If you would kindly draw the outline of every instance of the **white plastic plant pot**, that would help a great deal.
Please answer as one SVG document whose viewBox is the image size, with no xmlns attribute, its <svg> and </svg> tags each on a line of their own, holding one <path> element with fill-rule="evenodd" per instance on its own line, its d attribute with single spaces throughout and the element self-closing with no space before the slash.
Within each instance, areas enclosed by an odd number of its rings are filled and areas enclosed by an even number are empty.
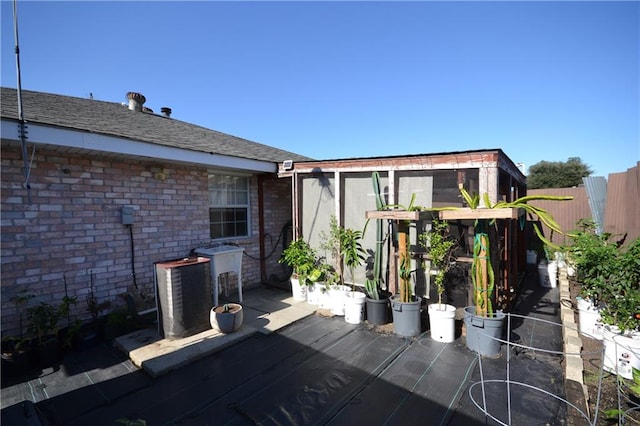
<svg viewBox="0 0 640 426">
<path fill-rule="evenodd" d="M 314 283 L 308 286 L 307 287 L 307 303 L 311 304 L 312 305 L 318 305 L 320 301 L 320 295 L 321 295 L 320 291 L 321 285 L 317 284 L 318 283 Z"/>
<path fill-rule="evenodd" d="M 290 278 L 292 290 L 293 299 L 297 301 L 306 301 L 307 299 L 307 287 L 302 285 L 301 286 L 298 278 Z"/>
<path fill-rule="evenodd" d="M 330 288 L 331 306 L 331 311 L 333 315 L 340 316 L 345 316 L 345 299 L 346 293 L 351 290 L 348 286 L 340 285 L 335 285 Z"/>
<path fill-rule="evenodd" d="M 548 262 L 543 260 L 538 265 L 538 269 L 539 283 L 541 287 L 548 288 L 553 288 L 557 287 L 557 275 L 558 267 L 555 261 Z"/>
<path fill-rule="evenodd" d="M 640 369 L 640 333 L 636 332 L 630 332 L 620 333 L 618 327 L 606 325 L 603 330 L 603 343 L 605 351 L 604 354 L 603 369 L 607 371 L 629 380 L 633 380 L 633 369 Z"/>
<path fill-rule="evenodd" d="M 455 341 L 455 316 L 456 310 L 455 306 L 444 304 L 435 303 L 428 305 L 429 322 L 430 326 L 430 332 L 432 339 L 439 342 L 448 343 Z"/>
<path fill-rule="evenodd" d="M 329 309 L 329 311 L 332 307 L 332 302 L 330 290 L 325 286 L 323 285 L 318 289 L 319 293 L 319 307 L 322 309 Z"/>
<path fill-rule="evenodd" d="M 364 321 L 364 310 L 366 298 L 366 294 L 362 292 L 356 291 L 350 291 L 345 293 L 344 302 L 344 313 L 346 322 L 352 324 L 359 324 Z"/>
<path fill-rule="evenodd" d="M 579 296 L 575 299 L 577 300 L 578 316 L 578 324 L 580 333 L 588 337 L 598 340 L 603 340 L 603 325 L 601 316 L 602 306 L 597 307 L 590 301 Z"/>
</svg>

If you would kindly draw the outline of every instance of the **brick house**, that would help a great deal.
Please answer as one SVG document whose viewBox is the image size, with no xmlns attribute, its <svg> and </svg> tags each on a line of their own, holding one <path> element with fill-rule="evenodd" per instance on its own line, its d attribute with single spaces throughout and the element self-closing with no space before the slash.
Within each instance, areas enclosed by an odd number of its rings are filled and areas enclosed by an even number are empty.
<svg viewBox="0 0 640 426">
<path fill-rule="evenodd" d="M 21 96 L 26 138 L 22 138 L 17 90 L 1 88 L 1 158 L 2 164 L 1 201 L 2 333 L 16 334 L 18 326 L 17 308 L 11 299 L 22 288 L 35 295 L 34 301 L 58 304 L 66 294 L 79 297 L 71 313 L 74 318 L 90 318 L 85 301 L 92 287 L 98 300 L 118 302 L 122 293 L 131 292 L 139 296 L 138 303 L 151 304 L 154 292 L 154 262 L 185 257 L 195 248 L 221 242 L 236 244 L 244 248 L 242 278 L 244 287 L 256 286 L 265 281 L 289 279 L 279 262 L 281 244 L 291 220 L 291 181 L 277 178 L 278 165 L 286 160 L 301 161 L 309 158 L 174 119 L 169 108 L 162 108 L 162 115 L 144 107 L 145 97 L 137 93 L 128 92 L 129 105 L 29 91 L 23 91 Z M 124 206 L 133 209 L 133 225 L 123 225 L 122 212 Z"/>
</svg>

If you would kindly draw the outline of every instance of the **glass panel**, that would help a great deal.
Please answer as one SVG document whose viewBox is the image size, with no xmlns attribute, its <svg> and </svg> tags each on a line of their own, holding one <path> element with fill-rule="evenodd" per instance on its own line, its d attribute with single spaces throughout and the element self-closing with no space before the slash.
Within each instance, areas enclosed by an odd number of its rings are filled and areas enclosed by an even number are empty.
<svg viewBox="0 0 640 426">
<path fill-rule="evenodd" d="M 249 177 L 217 175 L 213 174 L 209 176 L 209 190 L 211 238 L 225 238 L 248 235 L 249 223 L 248 225 L 249 207 Z"/>
</svg>

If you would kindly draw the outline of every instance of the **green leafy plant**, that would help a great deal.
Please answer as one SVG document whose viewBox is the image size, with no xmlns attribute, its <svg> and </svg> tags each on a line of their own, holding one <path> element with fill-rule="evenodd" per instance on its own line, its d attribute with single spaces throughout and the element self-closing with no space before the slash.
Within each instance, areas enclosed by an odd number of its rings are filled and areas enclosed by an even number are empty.
<svg viewBox="0 0 640 426">
<path fill-rule="evenodd" d="M 438 219 L 434 219 L 431 224 L 431 229 L 419 235 L 419 242 L 422 247 L 428 250 L 428 257 L 431 263 L 431 268 L 435 271 L 434 280 L 438 297 L 438 303 L 442 305 L 442 296 L 445 290 L 444 282 L 446 274 L 455 260 L 454 255 L 457 245 L 457 241 L 449 232 L 449 225 L 447 221 L 442 221 Z"/>
<path fill-rule="evenodd" d="M 283 252 L 282 257 L 279 261 L 280 263 L 284 263 L 292 268 L 294 277 L 298 278 L 301 286 L 302 285 L 312 284 L 308 280 L 309 275 L 317 268 L 319 262 L 315 251 L 302 237 L 292 242 Z"/>
<path fill-rule="evenodd" d="M 35 295 L 30 293 L 25 289 L 20 289 L 22 290 L 17 291 L 15 295 L 10 298 L 11 302 L 13 302 L 16 308 L 18 314 L 19 322 L 19 334 L 20 340 L 24 338 L 23 330 L 24 332 L 24 323 L 23 325 L 24 317 L 24 309 L 27 304 Z"/>
<path fill-rule="evenodd" d="M 57 337 L 58 327 L 58 323 L 61 317 L 62 317 L 60 308 L 56 306 L 43 302 L 40 303 L 27 309 L 27 317 L 29 322 L 28 327 L 28 331 L 36 338 L 39 343 L 44 343 L 45 340 L 51 337 Z"/>
<path fill-rule="evenodd" d="M 332 267 L 337 278 L 336 283 L 344 284 L 344 279 L 342 258 L 341 249 L 341 237 L 342 229 L 338 224 L 337 217 L 333 214 L 330 218 L 329 227 L 329 232 L 322 231 L 320 234 L 321 240 L 320 248 L 326 252 L 325 260 L 332 263 Z"/>
<path fill-rule="evenodd" d="M 581 283 L 580 294 L 583 298 L 590 300 L 595 306 L 599 305 L 606 296 L 607 287 L 615 271 L 613 266 L 618 255 L 618 244 L 609 233 L 597 234 L 596 225 L 591 219 L 578 221 L 579 230 L 571 234 L 570 254 L 576 265 L 578 281 Z"/>
<path fill-rule="evenodd" d="M 601 296 L 604 302 L 604 308 L 601 313 L 603 323 L 615 326 L 623 333 L 627 331 L 636 331 L 640 329 L 640 236 L 628 246 L 618 248 L 616 256 L 609 263 L 607 276 L 602 277 L 605 283 Z"/>
<path fill-rule="evenodd" d="M 361 239 L 362 241 L 362 231 L 346 228 L 348 229 L 343 229 L 340 235 L 340 249 L 344 264 L 350 270 L 352 290 L 355 291 L 356 287 L 354 269 L 359 266 L 365 261 L 366 253 L 362 246 Z"/>
<path fill-rule="evenodd" d="M 345 285 L 345 267 L 350 270 L 352 288 L 355 289 L 355 283 L 354 272 L 355 268 L 362 264 L 366 257 L 366 252 L 362 246 L 363 231 L 355 230 L 348 228 L 346 229 L 338 224 L 337 218 L 332 215 L 330 219 L 330 227 L 328 235 L 324 230 L 321 234 L 322 242 L 320 247 L 326 251 L 333 260 L 335 264 L 334 272 L 339 278 L 340 285 Z M 332 270 L 329 268 L 324 271 Z"/>
</svg>

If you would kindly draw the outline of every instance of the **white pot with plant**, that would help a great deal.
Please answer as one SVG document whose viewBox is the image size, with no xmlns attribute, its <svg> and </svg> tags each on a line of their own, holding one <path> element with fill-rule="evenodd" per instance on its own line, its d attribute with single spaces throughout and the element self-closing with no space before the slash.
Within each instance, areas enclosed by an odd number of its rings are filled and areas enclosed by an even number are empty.
<svg viewBox="0 0 640 426">
<path fill-rule="evenodd" d="M 608 371 L 626 379 L 633 379 L 633 369 L 640 369 L 640 237 L 627 246 L 616 247 L 617 254 L 607 265 L 600 269 L 601 273 L 601 278 L 605 283 L 605 289 L 602 295 L 604 306 L 602 312 L 602 320 L 604 324 L 603 336 L 604 354 L 603 368 Z"/>
<path fill-rule="evenodd" d="M 422 247 L 428 250 L 428 259 L 430 262 L 430 274 L 433 278 L 439 302 L 428 305 L 428 310 L 431 336 L 433 340 L 446 343 L 455 341 L 455 314 L 456 310 L 455 306 L 448 304 L 442 303 L 442 297 L 445 291 L 445 280 L 446 274 L 455 260 L 453 254 L 456 248 L 457 244 L 455 240 L 449 232 L 449 227 L 447 221 L 434 219 L 431 224 L 431 229 L 420 235 L 419 241 Z"/>
<path fill-rule="evenodd" d="M 343 229 L 341 233 L 341 252 L 344 264 L 350 270 L 351 280 L 351 290 L 346 292 L 344 300 L 345 306 L 345 321 L 352 324 L 358 324 L 364 320 L 364 311 L 366 295 L 364 292 L 356 290 L 354 269 L 362 264 L 365 258 L 366 253 L 361 244 L 362 236 L 362 231 L 354 230 L 350 229 Z"/>
<path fill-rule="evenodd" d="M 292 288 L 292 292 L 294 300 L 303 301 L 307 301 L 307 286 L 312 283 L 308 278 L 311 273 L 317 268 L 318 262 L 317 256 L 314 249 L 302 238 L 298 238 L 283 250 L 282 258 L 278 262 L 287 264 L 292 270 L 292 274 L 290 279 Z"/>
</svg>

